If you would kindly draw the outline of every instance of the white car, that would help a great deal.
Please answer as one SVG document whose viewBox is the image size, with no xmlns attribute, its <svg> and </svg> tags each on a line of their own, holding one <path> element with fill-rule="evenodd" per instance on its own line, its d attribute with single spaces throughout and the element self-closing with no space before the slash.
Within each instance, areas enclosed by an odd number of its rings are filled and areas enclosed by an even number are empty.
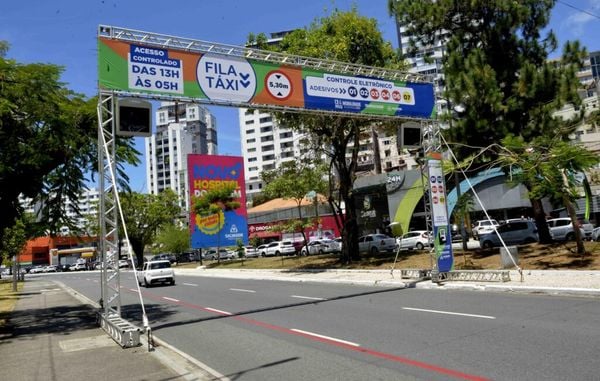
<svg viewBox="0 0 600 381">
<path fill-rule="evenodd" d="M 260 255 L 259 249 L 252 246 L 245 246 L 243 249 L 245 258 L 250 258 L 259 257 Z"/>
<path fill-rule="evenodd" d="M 332 253 L 341 251 L 341 245 L 337 242 L 333 240 L 327 239 L 320 240 L 316 240 L 309 242 L 306 246 L 301 249 L 301 255 L 314 255 L 319 254 Z"/>
<path fill-rule="evenodd" d="M 547 220 L 548 227 L 551 235 L 554 240 L 563 241 L 571 241 L 575 239 L 575 234 L 572 223 L 570 217 L 564 217 L 560 218 L 556 218 Z M 593 229 L 593 225 L 586 221 L 581 221 L 583 222 L 579 222 L 579 228 L 583 239 L 592 239 Z"/>
<path fill-rule="evenodd" d="M 600 241 L 600 227 L 597 227 L 593 229 L 592 234 L 592 240 L 595 241 Z"/>
<path fill-rule="evenodd" d="M 264 251 L 264 256 L 270 256 L 291 255 L 296 255 L 296 250 L 292 242 L 293 241 L 276 241 L 268 244 Z"/>
<path fill-rule="evenodd" d="M 359 252 L 367 252 L 373 254 L 377 254 L 380 252 L 387 252 L 391 253 L 396 251 L 397 244 L 395 239 L 384 234 L 369 234 L 359 238 Z"/>
<path fill-rule="evenodd" d="M 145 263 L 141 271 L 137 272 L 137 278 L 138 284 L 147 287 L 153 284 L 160 283 L 168 283 L 175 286 L 175 275 L 169 260 L 159 260 L 157 261 L 149 261 Z"/>
<path fill-rule="evenodd" d="M 44 270 L 45 266 L 42 266 L 38 265 L 32 268 L 31 269 L 29 273 L 32 274 L 40 273 L 44 272 Z"/>
<path fill-rule="evenodd" d="M 432 241 L 430 244 L 429 237 L 429 232 L 424 230 L 416 230 L 407 233 L 400 237 L 396 239 L 400 250 L 411 250 L 413 249 L 422 250 L 427 247 L 431 247 Z"/>
<path fill-rule="evenodd" d="M 473 236 L 475 239 L 479 239 L 480 236 L 486 234 L 494 232 L 495 228 L 499 227 L 499 223 L 494 219 L 478 220 L 472 230 Z"/>
<path fill-rule="evenodd" d="M 80 262 L 78 263 L 73 264 L 70 268 L 71 271 L 81 271 L 86 270 L 86 266 L 85 263 Z"/>
</svg>

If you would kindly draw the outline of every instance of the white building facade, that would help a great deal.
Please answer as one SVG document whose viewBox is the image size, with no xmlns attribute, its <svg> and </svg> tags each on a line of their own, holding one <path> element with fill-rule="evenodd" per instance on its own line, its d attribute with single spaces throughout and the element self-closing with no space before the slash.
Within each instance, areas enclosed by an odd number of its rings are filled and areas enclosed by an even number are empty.
<svg viewBox="0 0 600 381">
<path fill-rule="evenodd" d="M 156 112 L 156 132 L 150 137 L 145 138 L 146 168 L 146 176 L 149 194 L 157 194 L 166 189 L 172 189 L 179 197 L 181 207 L 189 211 L 187 154 L 218 154 L 216 119 L 206 108 L 197 104 L 188 104 L 163 102 Z"/>
</svg>

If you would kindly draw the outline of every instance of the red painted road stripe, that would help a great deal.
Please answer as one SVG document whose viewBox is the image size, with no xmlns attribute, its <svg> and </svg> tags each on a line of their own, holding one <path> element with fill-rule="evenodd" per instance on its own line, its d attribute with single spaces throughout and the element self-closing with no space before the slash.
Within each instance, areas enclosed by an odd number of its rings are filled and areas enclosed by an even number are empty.
<svg viewBox="0 0 600 381">
<path fill-rule="evenodd" d="M 228 315 L 230 312 L 218 311 L 218 312 L 211 308 L 192 304 L 180 301 L 171 303 L 194 309 L 200 310 L 237 320 L 249 324 L 275 331 L 305 338 L 309 340 L 323 343 L 356 352 L 359 352 L 371 356 L 411 366 L 432 372 L 441 374 L 464 380 L 473 381 L 490 381 L 490 379 L 454 370 L 396 355 L 386 353 L 362 347 L 358 347 L 322 337 L 315 336 L 296 331 L 280 326 L 248 318 L 242 316 Z M 144 292 L 144 296 L 157 300 L 165 301 L 164 297 L 146 292 Z"/>
</svg>

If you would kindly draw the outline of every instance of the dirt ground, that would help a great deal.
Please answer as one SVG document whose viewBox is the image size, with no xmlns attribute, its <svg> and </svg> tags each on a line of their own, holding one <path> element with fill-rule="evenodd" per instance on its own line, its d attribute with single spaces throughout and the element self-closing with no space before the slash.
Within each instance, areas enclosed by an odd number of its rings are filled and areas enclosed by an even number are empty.
<svg viewBox="0 0 600 381">
<path fill-rule="evenodd" d="M 566 243 L 522 245 L 518 247 L 518 264 L 522 269 L 543 270 L 557 269 L 584 270 L 600 270 L 600 242 L 585 242 L 586 253 L 582 255 L 576 253 L 576 246 L 574 242 Z M 494 249 L 475 249 L 464 251 L 462 249 L 454 251 L 454 259 L 455 269 L 503 269 L 502 260 L 499 247 Z M 400 268 L 419 268 L 430 261 L 427 254 L 418 254 L 405 256 L 400 263 Z"/>
<path fill-rule="evenodd" d="M 394 264 L 395 254 L 380 254 L 376 256 L 361 256 L 361 260 L 348 265 L 341 264 L 337 255 L 326 255 L 303 257 L 277 257 L 250 259 L 242 261 L 224 261 L 218 265 L 214 262 L 204 263 L 210 267 L 258 269 L 389 269 L 432 269 L 432 256 L 426 251 L 410 251 L 401 253 Z M 600 270 L 600 242 L 585 242 L 586 253 L 582 255 L 576 254 L 576 246 L 574 242 L 547 244 L 531 244 L 518 247 L 519 266 L 523 269 L 541 269 Z M 493 249 L 470 249 L 464 252 L 462 249 L 454 251 L 454 258 L 455 269 L 504 269 L 499 248 Z"/>
</svg>

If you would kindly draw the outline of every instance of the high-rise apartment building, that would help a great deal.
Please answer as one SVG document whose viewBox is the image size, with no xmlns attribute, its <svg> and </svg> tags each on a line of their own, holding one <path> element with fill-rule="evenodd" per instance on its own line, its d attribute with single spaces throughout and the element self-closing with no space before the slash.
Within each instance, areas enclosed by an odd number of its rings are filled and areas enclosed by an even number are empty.
<svg viewBox="0 0 600 381">
<path fill-rule="evenodd" d="M 149 193 L 156 194 L 166 189 L 171 189 L 179 195 L 181 207 L 189 211 L 187 154 L 218 154 L 217 141 L 216 119 L 206 108 L 197 104 L 187 104 L 167 102 L 163 102 L 156 112 L 156 132 L 151 137 L 145 138 L 146 164 L 146 175 Z"/>
<path fill-rule="evenodd" d="M 97 220 L 98 207 L 100 198 L 99 190 L 91 188 L 93 189 L 84 189 L 80 194 L 76 200 L 67 199 L 63 199 L 65 214 L 69 219 L 72 219 L 75 225 L 79 230 L 84 231 L 88 229 L 91 221 Z M 19 200 L 21 205 L 26 213 L 37 215 L 40 208 L 40 204 L 35 204 L 31 198 L 20 197 Z M 68 226 L 63 226 L 60 228 L 59 235 L 66 236 L 73 233 Z M 92 231 L 88 231 L 87 234 L 95 234 Z M 75 211 L 78 209 L 80 214 Z"/>
<path fill-rule="evenodd" d="M 256 194 L 261 192 L 264 185 L 261 178 L 262 171 L 268 171 L 277 168 L 283 163 L 308 154 L 307 146 L 303 140 L 304 135 L 287 127 L 278 125 L 271 114 L 251 109 L 239 108 L 239 114 L 240 132 L 242 153 L 244 160 L 245 171 L 246 193 L 249 200 Z"/>
</svg>

